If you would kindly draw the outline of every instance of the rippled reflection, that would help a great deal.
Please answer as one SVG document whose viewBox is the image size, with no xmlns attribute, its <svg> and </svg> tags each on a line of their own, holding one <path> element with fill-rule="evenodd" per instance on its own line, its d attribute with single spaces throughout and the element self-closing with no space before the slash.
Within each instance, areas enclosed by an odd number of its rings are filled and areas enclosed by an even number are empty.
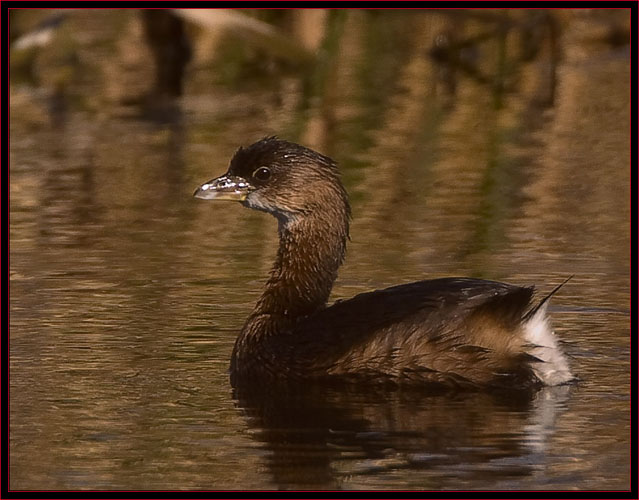
<svg viewBox="0 0 639 500">
<path fill-rule="evenodd" d="M 201 27 L 188 30 L 192 50 L 179 99 L 168 98 L 157 84 L 144 29 L 145 17 L 128 10 L 71 10 L 55 22 L 56 37 L 31 52 L 12 51 L 10 182 L 10 487 L 16 489 L 619 489 L 629 486 L 629 132 L 629 20 L 623 10 L 519 10 L 491 11 L 274 10 L 249 13 L 301 46 L 292 56 L 275 36 L 256 46 L 254 37 L 235 37 L 247 19 L 234 17 L 235 32 Z M 317 149 L 337 159 L 353 206 L 352 239 L 332 297 L 339 300 L 372 289 L 426 278 L 466 275 L 538 286 L 542 294 L 574 274 L 551 305 L 552 321 L 581 383 L 520 398 L 502 394 L 452 394 L 317 387 L 230 388 L 227 369 L 234 338 L 262 288 L 278 245 L 274 219 L 232 204 L 214 205 L 191 198 L 194 188 L 224 171 L 235 149 L 272 133 Z M 46 11 L 12 13 L 12 27 L 39 23 Z M 301 61 L 309 51 L 318 56 L 310 66 Z"/>
</svg>

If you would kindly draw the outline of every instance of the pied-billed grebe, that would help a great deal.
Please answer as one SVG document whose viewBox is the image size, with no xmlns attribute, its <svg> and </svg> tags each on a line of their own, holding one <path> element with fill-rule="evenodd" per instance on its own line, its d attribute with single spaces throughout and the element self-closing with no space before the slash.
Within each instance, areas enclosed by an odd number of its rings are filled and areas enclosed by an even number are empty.
<svg viewBox="0 0 639 500">
<path fill-rule="evenodd" d="M 231 380 L 233 385 L 243 379 L 314 380 L 322 379 L 431 384 L 454 388 L 504 387 L 517 389 L 566 383 L 573 378 L 545 315 L 547 301 L 557 288 L 536 305 L 532 303 L 533 288 L 470 278 L 448 278 L 422 281 L 358 295 L 352 299 L 325 306 L 342 261 L 349 232 L 350 206 L 334 160 L 302 146 L 272 137 L 236 151 L 226 174 L 201 185 L 193 195 L 202 199 L 239 201 L 247 207 L 271 213 L 279 222 L 279 250 L 265 289 L 237 338 L 231 360 Z"/>
</svg>

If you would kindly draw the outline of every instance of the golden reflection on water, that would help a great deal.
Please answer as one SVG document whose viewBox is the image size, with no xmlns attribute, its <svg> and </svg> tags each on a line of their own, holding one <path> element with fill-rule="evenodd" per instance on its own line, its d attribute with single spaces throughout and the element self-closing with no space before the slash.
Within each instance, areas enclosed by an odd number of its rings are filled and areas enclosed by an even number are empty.
<svg viewBox="0 0 639 500">
<path fill-rule="evenodd" d="M 70 13 L 53 42 L 28 56 L 12 52 L 12 64 L 31 67 L 31 80 L 12 82 L 10 165 L 10 361 L 11 489 L 304 489 L 575 489 L 615 489 L 628 487 L 629 371 L 629 69 L 628 46 L 613 41 L 629 22 L 623 11 L 554 10 L 551 14 L 523 10 L 419 11 L 312 10 L 251 12 L 318 54 L 316 64 L 305 68 L 285 63 L 226 33 L 191 27 L 193 51 L 182 98 L 160 111 L 138 94 L 149 89 L 153 74 L 139 16 L 134 11 L 102 10 Z M 223 172 L 235 149 L 271 133 L 318 149 L 337 158 L 353 207 L 352 241 L 332 297 L 341 299 L 374 288 L 431 277 L 465 275 L 536 285 L 544 292 L 574 274 L 553 302 L 553 323 L 582 382 L 570 391 L 543 392 L 531 401 L 511 401 L 484 395 L 436 397 L 417 394 L 332 392 L 231 394 L 226 371 L 234 338 L 261 289 L 277 247 L 276 221 L 233 204 L 212 205 L 190 197 L 196 185 Z M 445 63 L 431 55 L 437 38 L 463 47 Z M 34 23 L 47 11 L 33 11 Z"/>
</svg>

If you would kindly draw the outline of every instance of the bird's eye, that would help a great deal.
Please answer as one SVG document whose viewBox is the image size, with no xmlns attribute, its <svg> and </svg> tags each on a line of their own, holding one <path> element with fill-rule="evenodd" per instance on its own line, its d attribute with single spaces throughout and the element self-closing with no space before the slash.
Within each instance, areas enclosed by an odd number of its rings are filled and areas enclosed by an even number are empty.
<svg viewBox="0 0 639 500">
<path fill-rule="evenodd" d="M 260 167 L 253 173 L 253 177 L 261 181 L 265 181 L 269 179 L 271 175 L 271 170 L 265 167 Z"/>
</svg>

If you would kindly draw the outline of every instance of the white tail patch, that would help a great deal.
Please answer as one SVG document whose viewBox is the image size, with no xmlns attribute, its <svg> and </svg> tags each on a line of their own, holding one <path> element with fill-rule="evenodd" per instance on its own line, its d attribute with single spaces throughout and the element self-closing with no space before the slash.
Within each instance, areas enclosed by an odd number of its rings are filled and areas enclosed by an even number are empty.
<svg viewBox="0 0 639 500">
<path fill-rule="evenodd" d="M 530 364 L 537 377 L 545 384 L 550 386 L 559 385 L 575 379 L 571 373 L 565 356 L 561 350 L 554 333 L 550 325 L 546 312 L 547 305 L 545 303 L 523 325 L 525 338 L 530 347 L 527 352 L 542 361 Z"/>
</svg>

